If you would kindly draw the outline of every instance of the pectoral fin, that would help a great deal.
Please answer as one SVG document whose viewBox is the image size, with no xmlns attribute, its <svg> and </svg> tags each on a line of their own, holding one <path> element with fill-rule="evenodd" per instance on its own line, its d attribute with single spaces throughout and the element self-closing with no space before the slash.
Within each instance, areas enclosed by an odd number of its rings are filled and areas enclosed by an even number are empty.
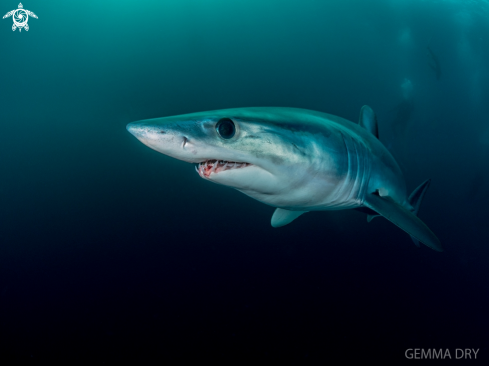
<svg viewBox="0 0 489 366">
<path fill-rule="evenodd" d="M 365 197 L 364 204 L 367 207 L 377 212 L 406 232 L 414 238 L 420 241 L 420 242 L 437 251 L 443 251 L 440 241 L 434 234 L 418 217 L 402 206 L 388 199 L 375 194 L 370 194 Z"/>
<path fill-rule="evenodd" d="M 280 227 L 288 224 L 304 213 L 308 212 L 306 211 L 291 211 L 279 208 L 277 208 L 272 216 L 271 221 L 272 228 L 273 227 Z"/>
</svg>

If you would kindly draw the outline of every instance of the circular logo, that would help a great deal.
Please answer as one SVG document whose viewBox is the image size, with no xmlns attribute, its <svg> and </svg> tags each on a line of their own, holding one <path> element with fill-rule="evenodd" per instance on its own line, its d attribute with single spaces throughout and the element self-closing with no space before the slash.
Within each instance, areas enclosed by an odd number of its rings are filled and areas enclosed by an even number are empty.
<svg viewBox="0 0 489 366">
<path fill-rule="evenodd" d="M 14 12 L 13 17 L 13 21 L 16 26 L 20 28 L 24 27 L 27 23 L 28 19 L 28 13 L 23 9 L 18 9 Z"/>
</svg>

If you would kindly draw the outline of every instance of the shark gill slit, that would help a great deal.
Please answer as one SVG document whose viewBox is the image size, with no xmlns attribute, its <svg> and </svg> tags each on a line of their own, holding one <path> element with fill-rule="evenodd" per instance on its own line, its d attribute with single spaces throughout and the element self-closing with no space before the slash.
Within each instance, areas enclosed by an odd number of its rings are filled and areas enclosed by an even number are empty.
<svg viewBox="0 0 489 366">
<path fill-rule="evenodd" d="M 356 205 L 362 205 L 363 203 L 361 199 L 367 186 L 365 177 L 367 179 L 370 169 L 370 162 L 368 158 L 367 148 L 360 142 L 348 134 L 341 133 L 348 158 L 347 173 L 345 180 L 340 192 L 340 198 L 342 195 L 344 201 L 349 202 L 354 201 Z"/>
</svg>

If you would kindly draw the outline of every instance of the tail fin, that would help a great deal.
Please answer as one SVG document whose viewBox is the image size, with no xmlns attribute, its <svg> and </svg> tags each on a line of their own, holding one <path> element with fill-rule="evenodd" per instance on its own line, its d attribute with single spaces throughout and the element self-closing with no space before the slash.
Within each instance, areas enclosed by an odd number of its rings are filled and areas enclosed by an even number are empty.
<svg viewBox="0 0 489 366">
<path fill-rule="evenodd" d="M 414 213 L 414 209 L 397 203 L 388 197 L 382 197 L 377 192 L 369 194 L 366 194 L 363 202 L 364 206 L 378 213 L 410 235 L 414 239 L 418 239 L 414 242 L 417 244 L 422 243 L 436 251 L 442 252 L 443 250 L 440 241 L 436 236 Z M 425 190 L 426 182 L 421 187 L 415 191 L 416 193 L 413 197 L 413 202 L 416 201 L 416 205 L 419 209 L 418 201 L 422 196 L 421 192 Z"/>
<path fill-rule="evenodd" d="M 413 207 L 413 211 L 412 209 L 413 214 L 417 216 L 424 196 L 430 184 L 431 180 L 432 179 L 428 179 L 415 189 L 411 194 L 408 199 L 409 204 Z M 420 248 L 420 243 L 417 239 L 412 236 L 411 237 L 411 238 L 416 246 Z"/>
</svg>

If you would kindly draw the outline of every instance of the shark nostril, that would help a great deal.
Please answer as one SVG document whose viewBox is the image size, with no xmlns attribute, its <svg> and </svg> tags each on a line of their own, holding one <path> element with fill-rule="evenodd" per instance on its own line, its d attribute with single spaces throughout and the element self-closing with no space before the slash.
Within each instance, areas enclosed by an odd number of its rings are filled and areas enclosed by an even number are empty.
<svg viewBox="0 0 489 366">
<path fill-rule="evenodd" d="M 185 137 L 183 137 L 183 142 L 182 147 L 185 147 L 188 141 L 189 140 Z"/>
</svg>

